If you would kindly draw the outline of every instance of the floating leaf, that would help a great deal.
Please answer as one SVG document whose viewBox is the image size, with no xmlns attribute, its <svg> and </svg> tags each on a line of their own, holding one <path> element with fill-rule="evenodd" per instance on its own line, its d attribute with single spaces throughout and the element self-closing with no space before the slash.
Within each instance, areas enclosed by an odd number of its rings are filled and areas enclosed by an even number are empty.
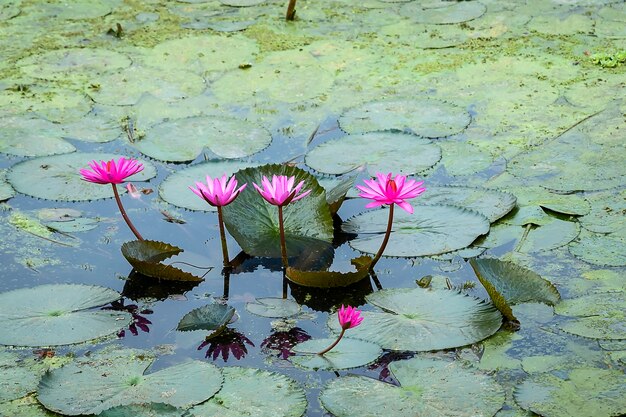
<svg viewBox="0 0 626 417">
<path fill-rule="evenodd" d="M 41 13 L 42 17 L 53 18 L 61 20 L 73 20 L 92 19 L 105 16 L 111 13 L 113 7 L 119 6 L 118 1 L 96 0 L 77 0 L 69 4 L 57 0 L 38 5 L 38 12 Z"/>
<path fill-rule="evenodd" d="M 457 2 L 451 3 L 438 1 L 434 2 L 434 6 L 427 3 L 419 2 L 411 2 L 406 4 L 401 7 L 399 12 L 402 16 L 406 16 L 417 22 L 431 24 L 451 24 L 469 21 L 477 18 L 483 15 L 487 10 L 484 4 L 477 1 L 467 2 Z"/>
<path fill-rule="evenodd" d="M 31 392 L 35 391 L 39 382 L 40 375 L 32 370 L 25 367 L 21 360 L 20 356 L 16 353 L 4 350 L 0 350 L 0 371 L 2 374 L 0 381 L 0 403 L 20 398 Z"/>
<path fill-rule="evenodd" d="M 20 346 L 50 346 L 74 344 L 113 334 L 130 323 L 131 315 L 125 312 L 105 310 L 91 310 L 95 308 L 107 304 L 120 298 L 120 293 L 104 287 L 70 284 L 60 284 L 58 285 L 45 285 L 0 293 L 0 344 Z"/>
<path fill-rule="evenodd" d="M 561 323 L 560 327 L 567 332 L 585 337 L 597 339 L 626 339 L 626 313 L 624 307 L 626 304 L 626 294 L 623 292 L 607 292 L 593 294 L 573 299 L 564 300 L 557 304 L 555 310 L 557 314 L 574 317 L 575 319 Z"/>
<path fill-rule="evenodd" d="M 195 186 L 195 182 L 205 182 L 207 175 L 213 178 L 221 177 L 223 175 L 230 176 L 240 169 L 256 166 L 259 164 L 255 163 L 240 161 L 207 161 L 175 172 L 166 178 L 159 186 L 159 196 L 164 200 L 173 205 L 193 210 L 216 211 L 216 209 L 208 204 L 202 199 L 189 190 L 188 186 Z M 249 192 L 254 190 L 246 190 Z"/>
<path fill-rule="evenodd" d="M 208 401 L 200 405 L 195 406 L 189 410 L 190 416 L 195 417 L 215 416 L 226 417 L 240 417 L 245 415 L 259 417 L 299 417 L 305 414 L 307 404 L 306 397 L 302 388 L 292 379 L 281 374 L 253 368 L 228 367 L 223 369 L 224 381 L 222 389 Z"/>
<path fill-rule="evenodd" d="M 129 263 L 140 273 L 146 276 L 159 279 L 178 281 L 187 281 L 198 282 L 203 280 L 203 279 L 170 265 L 168 265 L 160 262 L 184 251 L 177 247 L 164 242 L 145 240 L 141 241 L 135 240 L 136 241 L 125 242 L 121 248 L 122 253 Z"/>
<path fill-rule="evenodd" d="M 343 337 L 337 345 L 331 350 L 323 355 L 316 354 L 332 344 L 337 339 L 312 339 L 296 345 L 293 350 L 297 355 L 289 359 L 294 363 L 299 366 L 310 369 L 319 370 L 338 370 L 355 368 L 367 365 L 375 361 L 382 353 L 382 349 L 377 345 L 371 342 Z"/>
<path fill-rule="evenodd" d="M 584 228 L 590 231 L 598 233 L 612 233 L 621 229 L 626 229 L 626 218 L 623 213 L 626 213 L 626 189 L 616 193 L 612 191 L 603 192 L 586 195 L 587 200 L 592 204 L 589 212 L 578 220 Z"/>
<path fill-rule="evenodd" d="M 479 236 L 485 234 L 489 231 L 489 221 L 482 214 L 452 206 L 418 206 L 413 214 L 409 214 L 401 210 L 396 210 L 390 239 L 383 255 L 408 257 L 437 255 L 467 247 Z M 355 216 L 342 225 L 344 232 L 353 233 L 358 233 L 357 238 L 350 241 L 350 246 L 357 250 L 372 254 L 376 254 L 381 245 L 388 220 L 388 209 L 381 209 L 368 212 Z"/>
<path fill-rule="evenodd" d="M 578 368 L 570 371 L 567 377 L 561 378 L 555 375 L 547 373 L 530 375 L 515 391 L 515 400 L 523 408 L 546 417 L 609 417 L 623 415 L 626 411 L 626 375 L 620 370 L 589 368 Z"/>
<path fill-rule="evenodd" d="M 494 222 L 508 213 L 516 206 L 516 197 L 511 193 L 495 190 L 455 186 L 428 186 L 426 192 L 419 197 L 420 204 L 431 205 L 451 205 L 475 211 L 482 214 L 489 219 L 490 222 Z"/>
<path fill-rule="evenodd" d="M 197 330 L 216 331 L 225 327 L 231 320 L 235 313 L 235 309 L 232 307 L 225 304 L 215 302 L 193 310 L 185 315 L 179 322 L 177 326 L 177 331 L 192 331 Z"/>
<path fill-rule="evenodd" d="M 11 198 L 15 195 L 15 191 L 7 181 L 6 183 L 6 170 L 0 170 L 0 202 L 3 201 L 7 200 Z"/>
<path fill-rule="evenodd" d="M 544 188 L 536 186 L 526 186 L 516 189 L 508 189 L 518 197 L 518 205 L 522 207 L 531 206 L 537 206 L 559 213 L 570 215 L 575 215 L 580 216 L 589 213 L 590 209 L 589 202 L 580 196 L 573 194 L 557 194 L 550 192 Z"/>
<path fill-rule="evenodd" d="M 390 363 L 389 369 L 400 385 L 398 386 L 363 376 L 350 375 L 331 380 L 320 393 L 320 400 L 325 409 L 338 417 L 356 417 L 365 415 L 375 417 L 393 416 L 398 417 L 413 417 L 418 416 L 441 417 L 455 416 L 460 417 L 493 416 L 503 405 L 505 398 L 505 391 L 491 376 L 463 365 L 458 361 L 452 362 L 433 359 L 414 358 Z"/>
<path fill-rule="evenodd" d="M 420 100 L 399 100 L 372 102 L 349 110 L 340 117 L 339 122 L 342 129 L 349 133 L 361 133 L 388 130 L 397 130 L 428 138 L 440 138 L 459 133 L 465 129 L 471 120 L 469 113 L 463 109 L 452 104 L 430 99 Z"/>
<path fill-rule="evenodd" d="M 181 417 L 185 412 L 184 410 L 175 407 L 160 403 L 151 403 L 149 404 L 140 405 L 120 406 L 109 409 L 99 414 L 98 417 Z"/>
<path fill-rule="evenodd" d="M 364 319 L 359 326 L 350 330 L 350 337 L 365 340 L 378 344 L 384 349 L 400 351 L 426 351 L 451 348 L 470 344 L 483 340 L 497 331 L 502 323 L 502 316 L 494 306 L 479 299 L 448 290 L 428 290 L 420 288 L 397 288 L 395 289 L 385 289 L 366 296 L 367 301 L 383 310 L 383 312 L 362 311 Z M 328 320 L 331 328 L 338 330 L 337 320 L 333 317 Z"/>
<path fill-rule="evenodd" d="M 284 226 L 287 250 L 289 255 L 301 253 L 307 246 L 316 241 L 331 242 L 333 234 L 333 225 L 324 190 L 313 176 L 298 168 L 285 165 L 265 165 L 257 168 L 249 168 L 236 173 L 236 177 L 239 183 L 260 184 L 263 176 L 282 175 L 295 176 L 295 184 L 304 181 L 302 191 L 311 190 L 310 194 L 304 198 L 284 207 Z M 224 208 L 224 221 L 230 233 L 246 253 L 255 256 L 280 256 L 280 245 L 277 207 L 269 204 L 256 192 L 252 190 L 240 194 L 237 199 Z"/>
<path fill-rule="evenodd" d="M 34 113 L 51 121 L 61 123 L 78 121 L 83 117 L 91 110 L 93 103 L 86 95 L 78 92 L 57 87 L 28 86 L 27 91 L 22 91 L 18 89 L 10 89 L 0 90 L 0 116 L 7 116 L 28 113 Z"/>
<path fill-rule="evenodd" d="M 132 349 L 121 349 L 116 351 L 101 353 L 79 359 L 61 368 L 49 372 L 42 378 L 38 392 L 38 399 L 47 409 L 67 415 L 97 414 L 112 407 L 148 403 L 162 403 L 176 407 L 189 407 L 204 401 L 214 395 L 222 386 L 223 378 L 219 369 L 214 365 L 200 361 L 191 361 L 150 373 L 145 372 L 154 359 L 150 352 Z"/>
<path fill-rule="evenodd" d="M 611 234 L 606 235 L 584 232 L 577 241 L 570 244 L 569 249 L 570 253 L 579 259 L 592 264 L 602 266 L 612 266 L 617 267 L 622 266 L 626 266 L 626 234 L 622 236 Z M 626 232 L 626 226 L 623 230 Z"/>
<path fill-rule="evenodd" d="M 454 176 L 465 176 L 474 174 L 486 170 L 493 165 L 494 159 L 489 153 L 472 144 L 465 142 L 460 142 L 456 140 L 449 140 L 447 141 L 438 141 L 438 145 L 442 147 L 442 158 L 441 163 L 445 168 L 448 174 Z"/>
<path fill-rule="evenodd" d="M 67 153 L 75 151 L 75 147 L 63 139 L 65 134 L 64 130 L 61 126 L 42 119 L 35 118 L 31 116 L 16 116 L 0 118 L 0 152 L 18 156 L 42 156 Z"/>
<path fill-rule="evenodd" d="M 373 259 L 365 255 L 351 260 L 352 265 L 354 265 L 357 271 L 353 272 L 321 271 L 300 270 L 294 267 L 288 267 L 286 271 L 286 275 L 289 280 L 305 287 L 328 288 L 346 287 L 365 279 L 369 274 L 369 267 Z"/>
<path fill-rule="evenodd" d="M 206 147 L 221 158 L 238 158 L 248 156 L 258 152 L 268 146 L 272 139 L 270 133 L 263 128 L 252 123 L 236 119 L 232 119 L 203 116 L 164 122 L 153 127 L 147 132 L 145 137 L 134 143 L 135 147 L 144 154 L 159 160 L 179 162 L 194 160 Z"/>
<path fill-rule="evenodd" d="M 355 134 L 326 142 L 316 147 L 307 153 L 305 157 L 305 163 L 316 171 L 337 175 L 349 172 L 363 165 L 367 165 L 367 171 L 373 176 L 377 172 L 399 172 L 406 176 L 422 172 L 436 164 L 441 158 L 441 149 L 429 140 L 405 133 L 383 132 L 373 132 L 362 134 Z M 402 148 L 402 152 L 397 151 Z"/>
<path fill-rule="evenodd" d="M 280 298 L 273 298 L 269 297 L 267 298 L 256 298 L 254 302 L 250 302 L 246 303 L 246 310 L 253 314 L 263 317 L 274 318 L 285 318 L 294 316 L 300 313 L 301 309 L 300 305 L 293 300 Z"/>
<path fill-rule="evenodd" d="M 333 215 L 337 213 L 349 191 L 353 188 L 357 176 L 348 176 L 335 185 L 334 183 L 332 188 L 327 188 L 325 184 L 320 183 L 326 190 L 326 196 L 330 211 Z"/>
<path fill-rule="evenodd" d="M 60 201 L 85 201 L 113 197 L 113 192 L 111 186 L 92 183 L 82 180 L 78 170 L 82 168 L 88 168 L 88 163 L 94 160 L 104 160 L 117 159 L 124 155 L 119 155 L 103 153 L 73 153 L 32 159 L 21 162 L 11 167 L 7 175 L 7 179 L 18 192 L 38 198 Z M 128 182 L 143 181 L 156 176 L 156 170 L 153 165 L 145 161 L 140 161 L 144 166 L 144 170 L 128 178 Z M 125 192 L 125 187 L 119 187 L 120 192 Z"/>
</svg>

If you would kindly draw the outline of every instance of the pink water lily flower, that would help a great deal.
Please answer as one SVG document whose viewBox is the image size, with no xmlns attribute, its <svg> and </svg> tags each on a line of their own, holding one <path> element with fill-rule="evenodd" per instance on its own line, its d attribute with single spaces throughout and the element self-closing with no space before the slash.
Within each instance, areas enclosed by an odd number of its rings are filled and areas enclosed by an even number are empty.
<svg viewBox="0 0 626 417">
<path fill-rule="evenodd" d="M 220 178 L 213 179 L 209 176 L 206 176 L 207 185 L 201 182 L 196 182 L 196 188 L 189 186 L 190 189 L 197 195 L 205 200 L 210 205 L 216 207 L 222 207 L 229 204 L 246 188 L 247 184 L 244 184 L 237 189 L 238 182 L 234 175 L 229 180 L 225 174 Z"/>
<path fill-rule="evenodd" d="M 312 190 L 308 190 L 298 195 L 304 184 L 304 181 L 301 181 L 293 188 L 295 180 L 295 176 L 288 177 L 284 175 L 273 175 L 271 183 L 266 176 L 263 176 L 262 181 L 263 188 L 259 187 L 256 183 L 252 184 L 264 199 L 271 204 L 281 207 L 286 205 L 293 201 L 296 201 L 308 195 Z"/>
<path fill-rule="evenodd" d="M 351 306 L 344 307 L 343 304 L 338 311 L 338 319 L 339 323 L 343 329 L 347 329 L 356 327 L 362 322 L 363 318 L 360 311 L 355 308 Z"/>
<path fill-rule="evenodd" d="M 391 173 L 386 174 L 376 173 L 377 180 L 364 180 L 366 186 L 356 186 L 361 192 L 358 196 L 368 199 L 375 200 L 366 205 L 366 208 L 370 208 L 386 205 L 396 204 L 410 214 L 414 211 L 412 206 L 405 200 L 417 197 L 427 189 L 421 187 L 423 181 L 418 182 L 412 179 L 407 182 L 407 177 L 399 174 L 393 180 Z"/>
<path fill-rule="evenodd" d="M 124 157 L 120 157 L 117 162 L 113 159 L 109 161 L 103 161 L 97 162 L 94 160 L 88 163 L 90 169 L 79 169 L 83 180 L 100 184 L 120 184 L 127 178 L 143 170 L 144 166 L 136 160 L 132 159 L 127 159 Z"/>
</svg>

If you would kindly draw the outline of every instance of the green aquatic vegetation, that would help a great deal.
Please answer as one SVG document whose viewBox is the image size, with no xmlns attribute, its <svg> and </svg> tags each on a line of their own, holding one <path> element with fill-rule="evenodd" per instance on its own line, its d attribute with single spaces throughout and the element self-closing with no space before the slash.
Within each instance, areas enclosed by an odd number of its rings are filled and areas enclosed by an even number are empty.
<svg viewBox="0 0 626 417">
<path fill-rule="evenodd" d="M 595 54 L 590 57 L 591 62 L 603 68 L 616 68 L 626 63 L 626 51 L 620 51 L 610 54 L 606 53 L 602 54 Z"/>
</svg>

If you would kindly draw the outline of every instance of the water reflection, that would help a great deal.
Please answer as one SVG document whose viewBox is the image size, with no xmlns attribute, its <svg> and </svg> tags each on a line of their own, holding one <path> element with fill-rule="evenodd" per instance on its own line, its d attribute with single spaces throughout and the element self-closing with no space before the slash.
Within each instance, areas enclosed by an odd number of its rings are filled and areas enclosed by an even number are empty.
<svg viewBox="0 0 626 417">
<path fill-rule="evenodd" d="M 224 362 L 227 362 L 231 354 L 237 360 L 244 358 L 248 352 L 246 345 L 255 346 L 253 342 L 241 333 L 233 329 L 227 328 L 222 331 L 214 335 L 207 336 L 205 340 L 197 347 L 197 350 L 201 350 L 208 346 L 208 348 L 205 354 L 205 358 L 211 358 L 215 361 L 220 355 Z"/>
<path fill-rule="evenodd" d="M 128 326 L 128 330 L 135 336 L 138 336 L 140 330 L 147 333 L 151 332 L 149 326 L 153 323 L 143 315 L 153 314 L 152 309 L 139 309 L 138 305 L 132 304 L 125 305 L 123 297 L 122 299 L 112 302 L 110 306 L 101 308 L 104 310 L 125 311 L 132 315 L 133 322 Z M 126 336 L 126 330 L 122 329 L 116 334 L 120 339 Z"/>
<path fill-rule="evenodd" d="M 287 331 L 276 331 L 269 335 L 261 344 L 261 348 L 266 352 L 276 356 L 283 360 L 287 359 L 291 356 L 296 355 L 290 350 L 297 344 L 308 340 L 312 338 L 306 331 L 298 327 L 295 327 Z"/>
</svg>

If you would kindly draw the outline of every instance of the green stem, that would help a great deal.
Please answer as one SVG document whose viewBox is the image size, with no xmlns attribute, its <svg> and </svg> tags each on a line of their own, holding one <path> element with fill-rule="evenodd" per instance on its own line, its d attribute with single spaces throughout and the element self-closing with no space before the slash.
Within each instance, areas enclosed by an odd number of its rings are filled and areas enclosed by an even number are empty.
<svg viewBox="0 0 626 417">
<path fill-rule="evenodd" d="M 230 268 L 225 268 L 222 270 L 223 280 L 223 296 L 224 300 L 228 300 L 229 296 L 230 278 L 230 272 L 231 272 Z"/>
<path fill-rule="evenodd" d="M 124 219 L 128 226 L 137 238 L 138 240 L 143 241 L 144 239 L 139 233 L 130 220 L 123 206 L 117 189 L 115 184 L 111 184 L 113 189 L 114 195 L 118 206 L 123 218 Z"/>
<path fill-rule="evenodd" d="M 279 224 L 280 239 L 281 249 L 281 253 L 283 265 L 285 269 L 288 267 L 288 260 L 287 255 L 285 235 L 284 228 L 283 214 L 283 210 L 282 206 L 278 206 Z"/>
<path fill-rule="evenodd" d="M 230 265 L 227 245 L 224 226 L 222 211 L 222 207 L 217 206 L 219 228 L 221 241 L 223 257 L 223 264 L 225 268 L 231 267 Z"/>
<path fill-rule="evenodd" d="M 342 328 L 342 329 L 338 337 L 330 346 L 323 350 L 317 353 L 319 355 L 323 355 L 335 347 L 339 342 L 342 338 L 344 334 L 346 329 Z"/>
<path fill-rule="evenodd" d="M 392 227 L 393 222 L 394 206 L 393 202 L 390 206 L 389 211 L 388 223 L 387 228 L 384 239 L 380 248 L 378 252 L 370 265 L 369 270 L 372 272 L 375 265 L 381 257 L 388 243 Z"/>
</svg>

